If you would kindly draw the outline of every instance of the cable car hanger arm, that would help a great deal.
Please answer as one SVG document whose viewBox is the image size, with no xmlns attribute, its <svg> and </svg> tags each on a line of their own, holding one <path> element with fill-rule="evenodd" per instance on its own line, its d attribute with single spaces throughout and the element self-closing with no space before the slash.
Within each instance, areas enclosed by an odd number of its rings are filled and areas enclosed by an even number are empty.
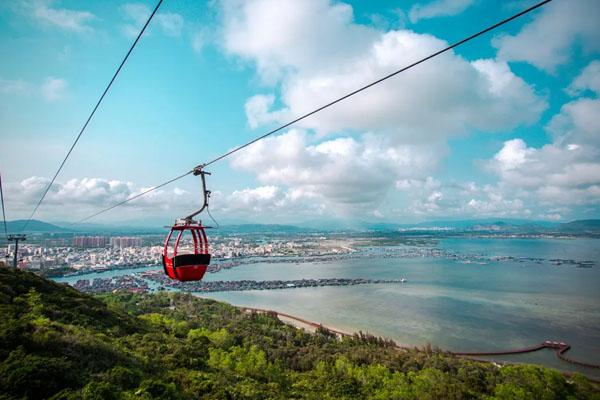
<svg viewBox="0 0 600 400">
<path fill-rule="evenodd" d="M 201 165 L 194 168 L 192 172 L 196 176 L 201 175 L 203 198 L 203 204 L 200 209 L 184 218 L 184 221 L 191 222 L 195 216 L 199 214 L 206 209 L 207 209 L 211 191 L 206 189 L 206 180 L 205 175 L 210 175 L 212 174 L 203 170 L 204 165 Z"/>
</svg>

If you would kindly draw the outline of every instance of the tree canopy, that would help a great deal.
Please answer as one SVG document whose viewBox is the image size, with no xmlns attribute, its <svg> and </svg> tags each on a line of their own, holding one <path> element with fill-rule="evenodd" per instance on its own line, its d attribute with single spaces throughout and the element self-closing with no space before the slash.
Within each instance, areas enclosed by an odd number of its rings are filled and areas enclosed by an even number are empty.
<svg viewBox="0 0 600 400">
<path fill-rule="evenodd" d="M 575 375 L 568 379 L 557 371 L 534 365 L 502 366 L 457 358 L 429 348 L 399 351 L 391 342 L 363 334 L 341 339 L 323 330 L 310 334 L 286 325 L 272 315 L 243 312 L 230 305 L 185 294 L 165 292 L 141 295 L 124 293 L 92 297 L 27 272 L 0 267 L 0 399 L 322 399 L 600 399 L 598 388 L 583 376 Z"/>
</svg>

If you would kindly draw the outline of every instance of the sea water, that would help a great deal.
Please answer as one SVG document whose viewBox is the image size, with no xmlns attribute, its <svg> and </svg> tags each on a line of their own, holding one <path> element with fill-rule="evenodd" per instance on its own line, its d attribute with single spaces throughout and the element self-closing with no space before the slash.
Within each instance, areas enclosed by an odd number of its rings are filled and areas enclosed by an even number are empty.
<svg viewBox="0 0 600 400">
<path fill-rule="evenodd" d="M 600 239 L 538 239 L 472 238 L 447 238 L 434 243 L 437 248 L 464 255 L 473 255 L 473 263 L 468 256 L 458 260 L 444 257 L 432 258 L 393 258 L 379 257 L 342 259 L 319 263 L 261 263 L 244 265 L 207 275 L 205 280 L 278 280 L 336 278 L 405 279 L 407 283 L 373 284 L 339 287 L 325 287 L 209 293 L 204 296 L 238 305 L 277 310 L 347 331 L 362 331 L 396 340 L 399 344 L 413 346 L 431 345 L 456 352 L 496 351 L 526 347 L 548 340 L 561 340 L 573 345 L 568 356 L 600 365 Z M 599 370 L 577 367 L 558 360 L 550 350 L 535 353 L 493 358 L 515 362 L 535 362 L 565 370 L 582 372 L 592 376 L 600 376 Z M 104 277 L 131 272 L 125 270 L 56 280 L 71 281 L 84 278 Z M 556 259 L 595 262 L 591 268 L 578 268 L 572 264 L 550 261 Z M 493 261 L 497 257 L 513 256 L 514 260 Z"/>
</svg>

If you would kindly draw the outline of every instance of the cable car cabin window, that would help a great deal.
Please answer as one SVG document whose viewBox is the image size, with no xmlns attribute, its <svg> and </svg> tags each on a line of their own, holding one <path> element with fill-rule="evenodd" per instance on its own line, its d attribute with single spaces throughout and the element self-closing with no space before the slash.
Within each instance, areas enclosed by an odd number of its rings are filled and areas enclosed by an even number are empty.
<svg viewBox="0 0 600 400">
<path fill-rule="evenodd" d="M 174 254 L 173 255 L 173 250 L 179 234 L 179 231 L 172 231 L 169 236 L 165 247 L 165 255 L 170 258 L 173 258 Z"/>
<path fill-rule="evenodd" d="M 177 234 L 174 232 L 173 236 L 179 237 L 179 242 L 177 248 L 177 255 L 190 254 L 194 254 L 196 253 L 194 245 L 194 241 L 192 237 L 192 230 L 182 230 L 180 236 L 178 231 Z"/>
</svg>

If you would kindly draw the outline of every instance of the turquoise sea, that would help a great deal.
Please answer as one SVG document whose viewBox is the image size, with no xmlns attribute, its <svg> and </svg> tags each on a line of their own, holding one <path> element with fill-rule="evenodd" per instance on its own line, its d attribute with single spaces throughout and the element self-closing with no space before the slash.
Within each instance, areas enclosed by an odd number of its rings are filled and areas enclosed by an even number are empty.
<svg viewBox="0 0 600 400">
<path fill-rule="evenodd" d="M 376 284 L 341 287 L 302 288 L 281 290 L 212 293 L 204 296 L 239 305 L 277 310 L 348 331 L 363 331 L 394 339 L 400 344 L 421 346 L 429 343 L 449 351 L 494 351 L 531 346 L 547 339 L 565 341 L 573 346 L 569 356 L 600 365 L 600 239 L 542 239 L 470 238 L 441 238 L 434 246 L 460 255 L 474 255 L 475 262 L 456 261 L 445 257 L 387 258 L 378 256 L 313 263 L 261 263 L 244 265 L 207 275 L 206 280 L 259 280 L 317 278 L 339 278 L 408 279 L 405 284 Z M 535 362 L 565 370 L 582 372 L 592 376 L 600 376 L 600 370 L 576 367 L 557 359 L 550 350 L 515 356 L 494 357 L 494 359 L 516 362 Z M 136 269 L 56 279 L 71 282 L 84 278 L 105 277 L 141 271 Z M 572 264 L 552 260 L 594 261 L 593 267 L 580 268 Z M 515 257 L 513 259 L 480 263 L 482 257 Z"/>
</svg>

